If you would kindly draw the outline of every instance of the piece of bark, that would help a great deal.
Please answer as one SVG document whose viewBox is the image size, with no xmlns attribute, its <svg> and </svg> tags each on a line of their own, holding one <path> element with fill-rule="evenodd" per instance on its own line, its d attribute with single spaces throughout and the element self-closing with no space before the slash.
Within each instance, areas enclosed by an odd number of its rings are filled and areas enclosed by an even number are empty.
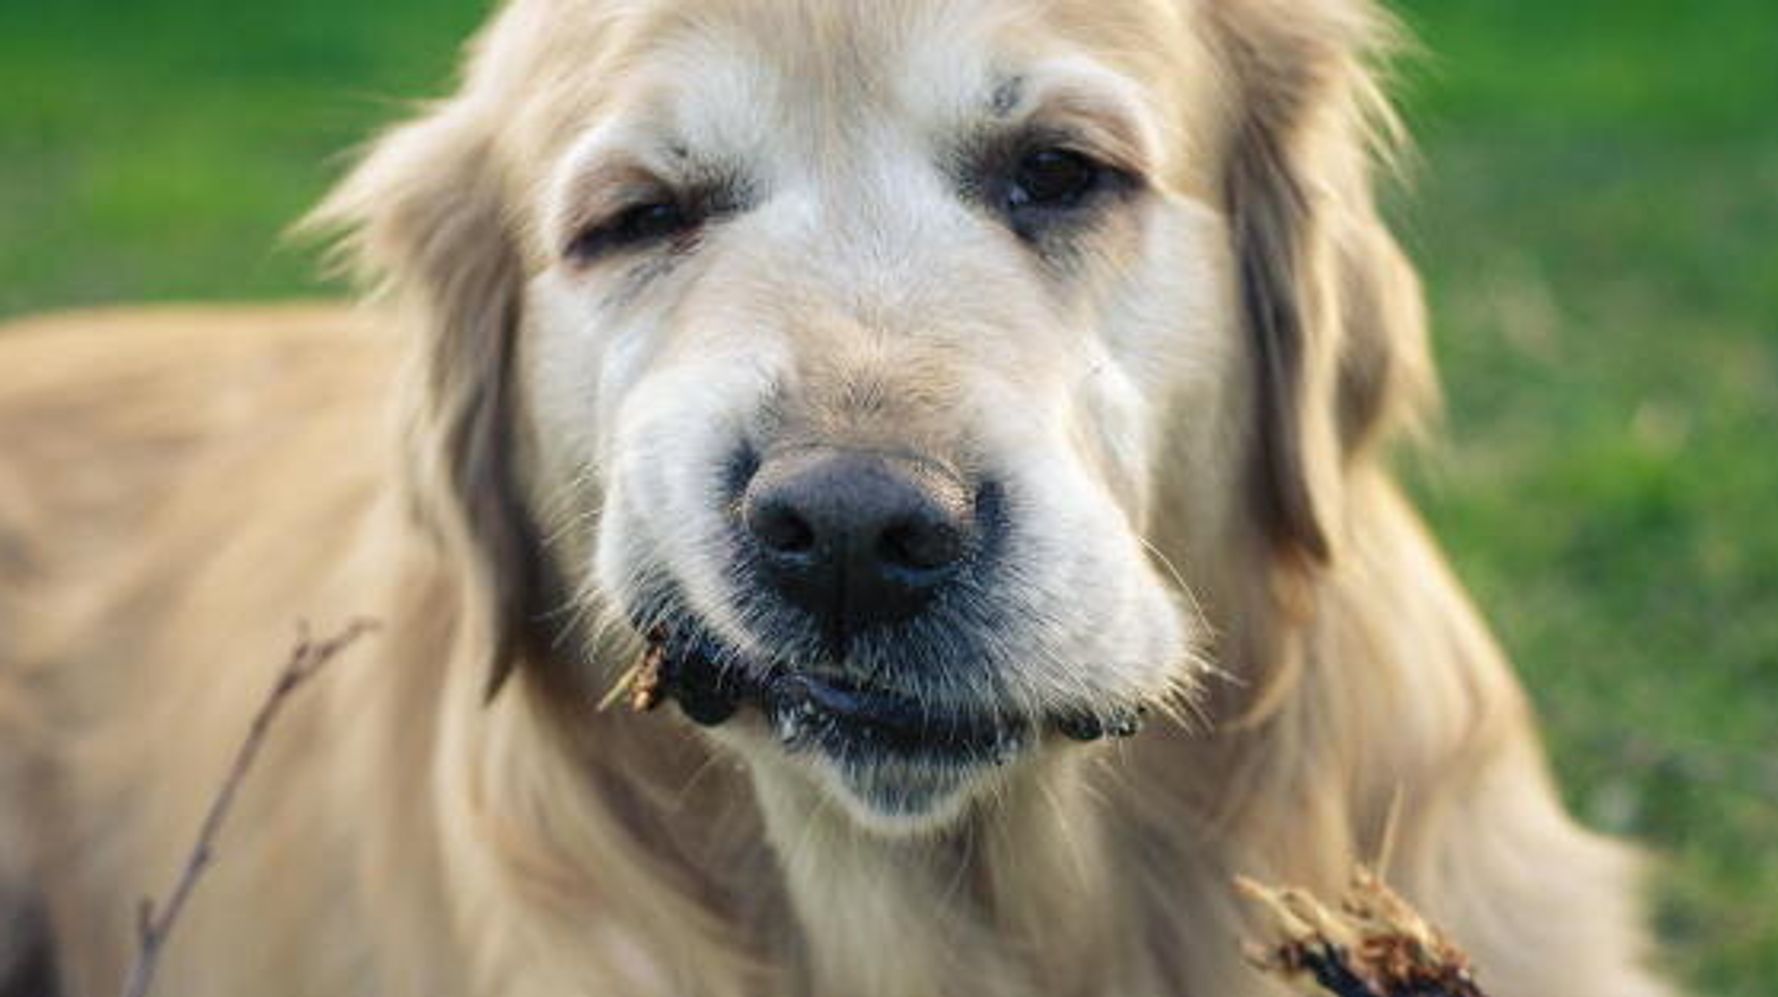
<svg viewBox="0 0 1778 997">
<path fill-rule="evenodd" d="M 665 697 L 664 673 L 667 662 L 667 652 L 664 637 L 651 636 L 648 647 L 637 667 L 628 687 L 628 698 L 631 709 L 636 712 L 647 712 L 656 709 Z"/>
<path fill-rule="evenodd" d="M 1274 943 L 1248 946 L 1247 955 L 1257 969 L 1304 989 L 1305 993 L 1319 992 L 1342 997 L 1486 997 L 1476 984 L 1468 957 L 1371 872 L 1360 868 L 1347 891 L 1332 908 L 1304 890 L 1270 888 L 1246 879 L 1236 881 L 1239 892 L 1262 907 L 1272 922 Z"/>
<path fill-rule="evenodd" d="M 664 629 L 657 627 L 647 635 L 645 650 L 634 665 L 625 671 L 597 705 L 597 712 L 604 712 L 620 702 L 625 703 L 633 712 L 650 712 L 657 708 L 666 698 L 666 669 L 668 665 L 667 636 Z"/>
</svg>

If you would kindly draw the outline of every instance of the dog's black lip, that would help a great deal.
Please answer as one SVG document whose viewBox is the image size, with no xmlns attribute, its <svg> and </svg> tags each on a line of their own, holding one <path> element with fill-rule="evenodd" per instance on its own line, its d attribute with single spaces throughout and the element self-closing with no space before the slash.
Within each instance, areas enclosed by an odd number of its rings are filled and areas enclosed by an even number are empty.
<svg viewBox="0 0 1778 997">
<path fill-rule="evenodd" d="M 832 753 L 854 756 L 862 749 L 940 761 L 1005 760 L 1029 743 L 1036 725 L 1028 718 L 989 707 L 966 708 L 929 702 L 900 691 L 864 684 L 841 676 L 785 669 L 758 674 L 737 665 L 705 642 L 663 641 L 666 664 L 661 677 L 661 693 L 677 701 L 686 717 L 706 727 L 726 723 L 744 705 L 756 706 L 790 748 L 819 747 Z M 1102 713 L 1075 711 L 1046 718 L 1044 725 L 1077 742 L 1133 737 L 1142 727 L 1144 710 L 1137 708 Z"/>
<path fill-rule="evenodd" d="M 1027 725 L 1020 719 L 985 710 L 968 711 L 941 709 L 898 693 L 867 688 L 848 681 L 802 673 L 788 673 L 771 681 L 765 702 L 766 713 L 775 726 L 792 741 L 812 737 L 823 742 L 842 740 L 905 754 L 942 752 L 957 755 L 1001 755 L 1022 742 Z"/>
<path fill-rule="evenodd" d="M 688 718 L 707 727 L 723 724 L 743 705 L 756 706 L 786 741 L 801 747 L 815 741 L 831 747 L 843 741 L 857 747 L 872 747 L 905 755 L 943 753 L 962 755 L 1004 752 L 1011 742 L 1020 741 L 1028 724 L 1016 717 L 994 711 L 939 707 L 895 691 L 871 687 L 839 677 L 785 670 L 757 676 L 735 667 L 719 667 L 710 655 L 682 649 L 669 652 L 661 692 L 677 701 Z"/>
</svg>

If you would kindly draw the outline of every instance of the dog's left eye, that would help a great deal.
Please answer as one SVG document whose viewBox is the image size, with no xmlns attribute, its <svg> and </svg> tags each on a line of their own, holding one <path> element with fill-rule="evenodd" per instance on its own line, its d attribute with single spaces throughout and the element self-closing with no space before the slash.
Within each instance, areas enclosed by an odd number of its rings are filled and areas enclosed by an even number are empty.
<svg viewBox="0 0 1778 997">
<path fill-rule="evenodd" d="M 1008 208 L 1015 212 L 1036 209 L 1063 210 L 1077 206 L 1098 188 L 1104 174 L 1103 168 L 1085 155 L 1068 149 L 1041 149 L 1027 155 L 1017 164 L 1007 195 Z"/>
<path fill-rule="evenodd" d="M 702 218 L 679 200 L 663 199 L 629 207 L 607 221 L 590 226 L 577 234 L 567 248 L 565 255 L 574 262 L 587 262 L 614 252 L 644 247 L 692 232 L 701 224 Z"/>
</svg>

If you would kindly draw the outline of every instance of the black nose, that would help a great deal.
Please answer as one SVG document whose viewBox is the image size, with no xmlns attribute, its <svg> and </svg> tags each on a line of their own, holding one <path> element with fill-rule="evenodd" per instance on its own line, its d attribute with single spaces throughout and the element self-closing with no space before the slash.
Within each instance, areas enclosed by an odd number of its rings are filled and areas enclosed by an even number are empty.
<svg viewBox="0 0 1778 997">
<path fill-rule="evenodd" d="M 789 452 L 767 459 L 745 491 L 742 508 L 743 523 L 759 545 L 770 581 L 786 599 L 815 615 L 830 635 L 843 637 L 870 626 L 906 619 L 920 612 L 938 588 L 953 575 L 975 542 L 976 527 L 971 492 L 956 476 L 929 462 L 854 451 L 813 448 Z"/>
</svg>

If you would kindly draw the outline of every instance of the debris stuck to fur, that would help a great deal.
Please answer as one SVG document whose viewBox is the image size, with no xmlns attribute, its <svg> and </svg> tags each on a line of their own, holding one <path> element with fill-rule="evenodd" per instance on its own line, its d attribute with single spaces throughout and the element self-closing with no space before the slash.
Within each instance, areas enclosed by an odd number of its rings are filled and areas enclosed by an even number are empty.
<svg viewBox="0 0 1778 997">
<path fill-rule="evenodd" d="M 666 699 L 665 672 L 668 662 L 667 639 L 664 630 L 657 628 L 648 634 L 646 648 L 641 658 L 616 684 L 601 707 L 605 708 L 618 699 L 625 699 L 633 712 L 651 712 Z"/>
<path fill-rule="evenodd" d="M 1103 715 L 1095 714 L 1068 714 L 1056 719 L 1055 724 L 1058 731 L 1070 739 L 1082 743 L 1092 743 L 1103 739 L 1124 740 L 1136 736 L 1143 728 L 1147 713 L 1146 705 L 1133 708 L 1115 710 Z"/>
<path fill-rule="evenodd" d="M 1467 956 L 1370 872 L 1361 868 L 1337 906 L 1331 909 L 1304 890 L 1271 888 L 1246 879 L 1236 880 L 1239 893 L 1261 906 L 1270 917 L 1277 942 L 1270 945 L 1249 945 L 1247 955 L 1256 968 L 1304 989 L 1303 993 L 1325 993 L 1341 997 L 1486 997 L 1475 982 Z"/>
<path fill-rule="evenodd" d="M 664 699 L 664 673 L 667 662 L 665 637 L 657 633 L 650 636 L 649 645 L 638 665 L 628 690 L 630 707 L 637 712 L 648 712 L 658 707 Z"/>
</svg>

